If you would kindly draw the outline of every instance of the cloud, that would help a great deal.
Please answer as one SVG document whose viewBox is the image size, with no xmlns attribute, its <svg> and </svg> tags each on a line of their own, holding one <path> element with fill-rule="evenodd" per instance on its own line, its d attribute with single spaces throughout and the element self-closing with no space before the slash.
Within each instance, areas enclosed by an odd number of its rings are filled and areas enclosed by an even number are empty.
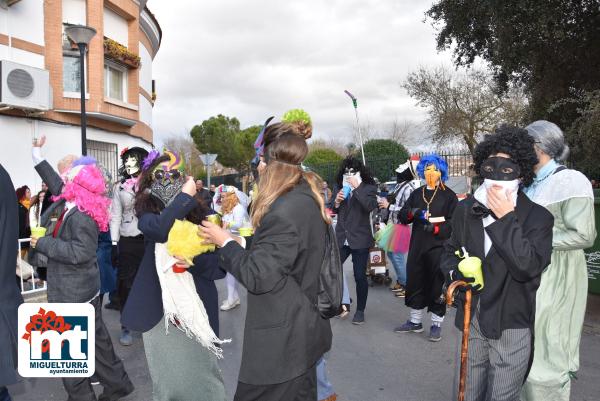
<svg viewBox="0 0 600 401">
<path fill-rule="evenodd" d="M 416 106 L 400 86 L 407 73 L 422 65 L 450 64 L 449 52 L 437 53 L 431 24 L 423 21 L 428 2 L 416 0 L 392 1 L 370 0 L 308 0 L 298 1 L 264 0 L 180 0 L 169 2 L 162 0 L 150 0 L 148 6 L 156 16 L 163 30 L 163 42 L 153 65 L 153 76 L 157 80 L 158 98 L 154 110 L 154 129 L 156 142 L 172 134 L 182 134 L 201 121 L 219 113 L 239 118 L 243 127 L 261 123 L 270 115 L 280 117 L 287 109 L 301 107 L 308 111 L 313 118 L 315 138 L 337 137 L 345 141 L 351 139 L 354 114 L 350 101 L 342 91 L 347 88 L 358 97 L 360 118 L 382 127 L 394 119 L 421 121 L 425 118 L 424 110 Z"/>
</svg>

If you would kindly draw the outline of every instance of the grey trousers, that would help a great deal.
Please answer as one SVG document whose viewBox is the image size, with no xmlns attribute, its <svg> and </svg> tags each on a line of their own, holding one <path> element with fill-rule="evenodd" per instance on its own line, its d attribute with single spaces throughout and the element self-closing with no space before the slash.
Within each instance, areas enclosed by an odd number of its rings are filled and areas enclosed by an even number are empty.
<svg viewBox="0 0 600 401">
<path fill-rule="evenodd" d="M 144 347 L 153 386 L 153 396 L 155 401 L 225 401 L 226 397 L 222 375 L 217 362 L 217 357 L 195 340 L 190 338 L 179 329 L 170 324 L 168 334 L 166 334 L 164 321 L 162 318 L 153 329 L 143 334 Z"/>
<path fill-rule="evenodd" d="M 518 401 L 525 377 L 531 350 L 531 334 L 530 329 L 508 329 L 503 331 L 500 339 L 488 339 L 481 332 L 477 318 L 478 310 L 473 317 L 470 328 L 465 399 L 467 401 Z M 455 382 L 455 393 L 458 394 L 458 373 Z M 460 361 L 460 344 L 459 346 L 458 359 Z"/>
<path fill-rule="evenodd" d="M 104 389 L 100 399 L 110 401 L 118 400 L 122 394 L 130 393 L 134 387 L 126 372 L 122 361 L 115 353 L 109 333 L 102 319 L 102 309 L 100 303 L 100 298 L 97 297 L 90 301 L 95 310 L 95 373 Z M 88 377 L 70 377 L 62 379 L 65 389 L 68 394 L 68 401 L 96 401 L 96 396 Z"/>
</svg>

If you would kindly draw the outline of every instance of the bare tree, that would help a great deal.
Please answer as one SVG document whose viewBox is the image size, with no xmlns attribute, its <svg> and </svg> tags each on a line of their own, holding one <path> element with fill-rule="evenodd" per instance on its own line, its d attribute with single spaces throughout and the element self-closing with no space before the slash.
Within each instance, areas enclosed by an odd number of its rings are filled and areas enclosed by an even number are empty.
<svg viewBox="0 0 600 401">
<path fill-rule="evenodd" d="M 368 141 L 370 139 L 374 139 L 378 137 L 379 131 L 375 125 L 371 123 L 371 122 L 368 118 L 364 118 L 360 120 L 360 134 L 355 123 L 352 127 L 352 142 L 356 144 L 360 144 L 360 135 L 362 136 L 363 143 Z"/>
<path fill-rule="evenodd" d="M 497 89 L 490 74 L 486 72 L 477 70 L 469 70 L 465 72 L 455 72 L 443 67 L 428 69 L 421 67 L 418 71 L 410 73 L 402 86 L 406 89 L 409 95 L 417 100 L 417 104 L 427 109 L 429 114 L 428 123 L 433 132 L 431 137 L 437 145 L 455 142 L 464 143 L 472 154 L 481 135 L 492 131 L 500 124 L 506 122 L 514 124 L 520 122 L 518 117 L 524 113 L 525 105 L 524 97 L 520 97 L 517 92 L 510 93 L 506 96 L 499 96 Z"/>
<path fill-rule="evenodd" d="M 185 171 L 186 175 L 190 175 L 196 178 L 204 174 L 204 168 L 200 160 L 200 153 L 196 147 L 191 137 L 187 136 L 173 134 L 163 141 L 165 147 L 178 153 L 184 161 L 185 165 Z"/>
</svg>

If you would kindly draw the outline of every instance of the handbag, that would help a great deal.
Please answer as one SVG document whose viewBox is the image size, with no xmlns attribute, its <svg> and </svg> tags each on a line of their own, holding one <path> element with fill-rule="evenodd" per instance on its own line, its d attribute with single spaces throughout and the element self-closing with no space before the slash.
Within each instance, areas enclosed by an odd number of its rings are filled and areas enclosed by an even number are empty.
<svg viewBox="0 0 600 401">
<path fill-rule="evenodd" d="M 31 278 L 33 274 L 33 267 L 28 263 L 24 260 L 18 257 L 17 259 L 16 270 L 16 275 L 25 281 Z"/>
<path fill-rule="evenodd" d="M 325 249 L 319 273 L 319 287 L 316 306 L 314 305 L 318 310 L 321 317 L 325 319 L 329 319 L 339 315 L 341 311 L 343 291 L 343 271 L 336 239 L 335 233 L 332 225 L 328 224 L 325 237 Z M 311 302 L 310 298 L 301 288 L 301 283 L 296 283 L 307 299 Z"/>
<path fill-rule="evenodd" d="M 342 303 L 343 287 L 343 271 L 338 247 L 334 230 L 332 225 L 328 224 L 325 239 L 325 250 L 323 260 L 320 268 L 319 281 L 319 287 L 317 307 L 322 318 L 329 319 L 339 315 Z"/>
</svg>

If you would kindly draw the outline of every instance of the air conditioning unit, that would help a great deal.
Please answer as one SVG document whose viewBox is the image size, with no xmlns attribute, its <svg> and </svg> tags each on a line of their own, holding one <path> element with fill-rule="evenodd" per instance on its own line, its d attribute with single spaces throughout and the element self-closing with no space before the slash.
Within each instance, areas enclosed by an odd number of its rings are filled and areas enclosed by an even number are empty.
<svg viewBox="0 0 600 401">
<path fill-rule="evenodd" d="M 6 60 L 0 60 L 0 106 L 26 110 L 39 111 L 46 111 L 52 109 L 52 101 L 49 75 L 49 71 L 21 64 Z"/>
</svg>

